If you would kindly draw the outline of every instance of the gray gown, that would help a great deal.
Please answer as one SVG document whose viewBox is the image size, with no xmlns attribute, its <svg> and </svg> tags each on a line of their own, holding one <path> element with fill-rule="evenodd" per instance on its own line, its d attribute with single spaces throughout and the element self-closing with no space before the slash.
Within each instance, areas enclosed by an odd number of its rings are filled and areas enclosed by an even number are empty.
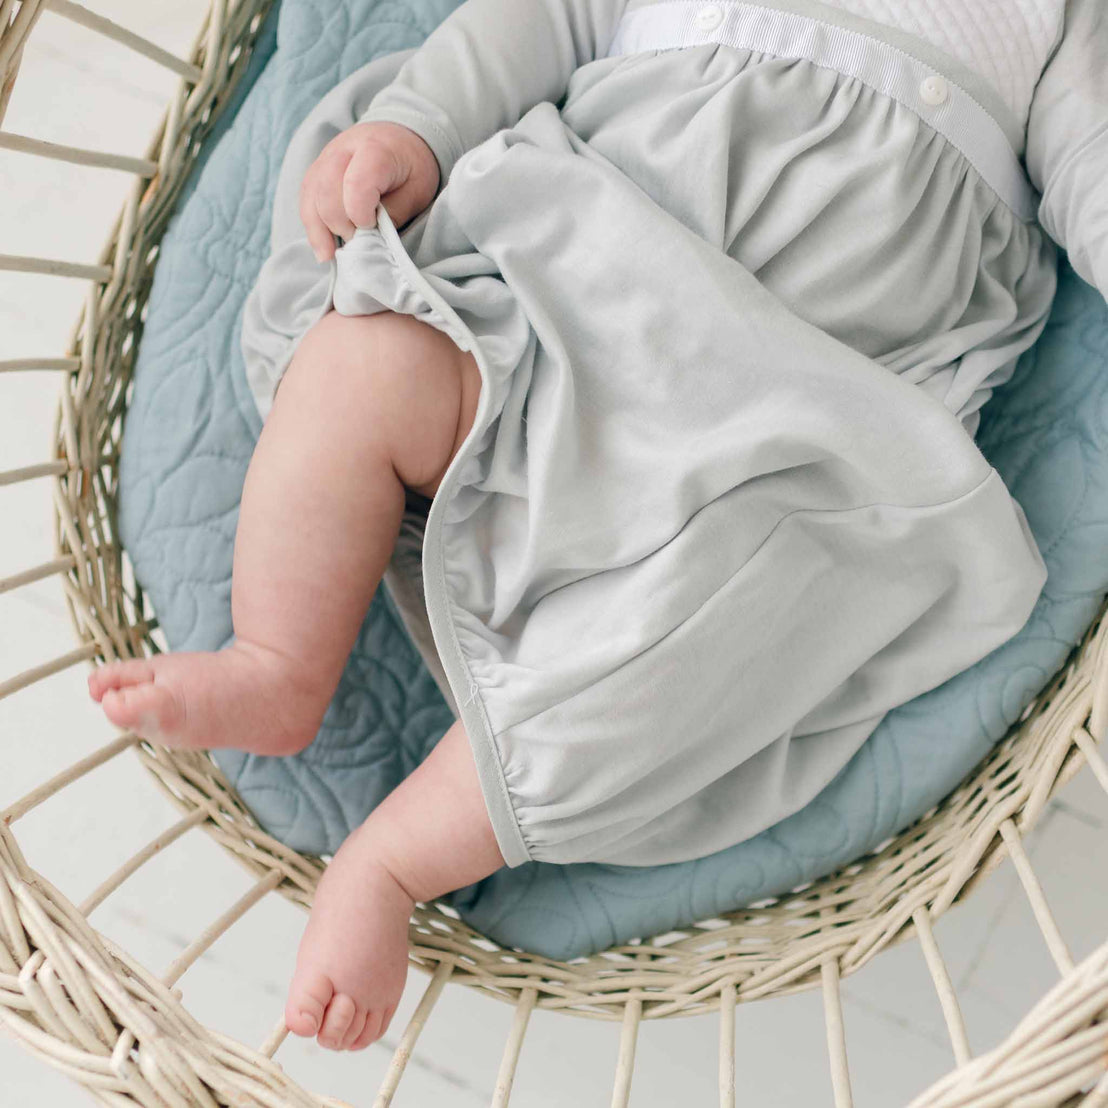
<svg viewBox="0 0 1108 1108">
<path fill-rule="evenodd" d="M 664 0 L 666 22 L 633 22 L 650 5 L 634 0 L 468 0 L 416 51 L 380 58 L 352 74 L 313 110 L 291 142 L 275 196 L 272 251 L 246 304 L 242 340 L 249 381 L 263 416 L 299 339 L 324 313 L 409 312 L 474 352 L 484 380 L 475 423 L 425 514 L 409 511 L 385 583 L 470 740 L 490 818 L 508 866 L 530 860 L 651 865 L 700 857 L 750 837 L 805 805 L 838 773 L 888 711 L 971 666 L 1022 628 L 1045 582 L 1046 569 L 1021 509 L 974 443 L 980 408 L 1042 331 L 1055 289 L 1056 252 L 1036 213 L 1089 280 L 1105 277 L 1106 206 L 1079 184 L 1105 166 L 1099 70 L 1074 92 L 1075 44 L 1055 50 L 1025 127 L 979 76 L 926 42 L 810 0 L 682 5 Z M 424 136 L 439 162 L 443 181 L 431 206 L 398 233 L 383 209 L 324 265 L 315 261 L 298 217 L 298 184 L 324 143 L 358 119 L 399 121 Z M 1072 3 L 1098 50 L 1108 41 L 1099 12 Z"/>
</svg>

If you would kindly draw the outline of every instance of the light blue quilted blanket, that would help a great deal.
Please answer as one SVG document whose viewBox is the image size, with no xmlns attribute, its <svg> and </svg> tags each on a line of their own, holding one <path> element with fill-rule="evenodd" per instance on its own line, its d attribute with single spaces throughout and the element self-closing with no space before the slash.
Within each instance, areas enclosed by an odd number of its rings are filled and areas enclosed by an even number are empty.
<svg viewBox="0 0 1108 1108">
<path fill-rule="evenodd" d="M 580 956 L 631 938 L 664 932 L 794 888 L 855 859 L 926 812 L 952 788 L 1009 728 L 1083 635 L 1108 588 L 1108 564 L 1102 556 L 1108 502 L 1108 305 L 1064 265 L 1058 301 L 1047 332 L 985 409 L 976 441 L 1021 503 L 1049 569 L 1049 579 L 1030 620 L 1017 636 L 967 671 L 891 713 L 837 778 L 806 808 L 745 843 L 696 861 L 651 868 L 531 863 L 499 872 L 451 898 L 465 920 L 497 941 L 559 958 Z M 239 341 L 242 306 L 268 253 L 273 188 L 289 138 L 310 109 L 341 79 L 379 54 L 415 46 L 456 6 L 457 0 L 285 0 L 269 17 L 246 81 L 211 137 L 162 243 L 125 431 L 121 467 L 120 534 L 174 649 L 216 649 L 230 640 L 230 570 L 238 505 L 244 474 L 260 425 L 243 373 Z M 216 759 L 267 830 L 299 851 L 327 854 L 422 759 L 454 719 L 411 641 L 386 590 L 380 588 L 317 740 L 298 757 L 271 759 L 222 750 Z"/>
</svg>

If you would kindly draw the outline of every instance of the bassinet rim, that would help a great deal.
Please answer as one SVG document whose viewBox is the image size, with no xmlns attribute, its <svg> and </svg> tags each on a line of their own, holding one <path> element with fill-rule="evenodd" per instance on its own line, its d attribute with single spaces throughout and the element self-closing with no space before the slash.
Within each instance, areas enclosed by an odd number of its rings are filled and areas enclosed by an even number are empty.
<svg viewBox="0 0 1108 1108">
<path fill-rule="evenodd" d="M 52 446 L 56 458 L 73 463 L 72 445 L 90 443 L 102 436 L 111 446 L 95 469 L 87 465 L 87 451 L 81 464 L 56 477 L 60 494 L 53 499 L 58 557 L 74 558 L 65 595 L 78 647 L 98 646 L 101 650 L 88 660 L 142 657 L 161 650 L 152 636 L 158 625 L 150 603 L 135 579 L 118 539 L 115 511 L 118 476 L 113 469 L 119 455 L 122 418 L 130 399 L 133 367 L 162 235 L 207 129 L 213 126 L 229 96 L 196 112 L 198 126 L 172 170 L 162 169 L 148 182 L 138 206 L 156 201 L 162 215 L 149 222 L 157 232 L 133 251 L 113 301 L 119 270 L 120 232 L 127 227 L 126 206 L 113 225 L 100 257 L 101 265 L 113 264 L 115 275 L 102 294 L 108 310 L 101 305 L 94 313 L 95 361 L 108 355 L 98 341 L 117 321 L 121 324 L 114 333 L 120 376 L 118 387 L 95 389 L 87 383 L 85 333 L 89 315 L 88 300 L 73 325 L 67 356 L 81 358 L 81 368 L 65 376 L 56 413 Z M 1064 687 L 1069 674 L 1078 672 L 1091 649 L 1100 660 L 1108 630 L 1102 623 L 1108 608 L 1107 595 L 1098 616 L 1059 670 L 1004 735 L 956 788 L 919 818 L 869 852 L 815 881 L 803 883 L 783 895 L 754 902 L 765 907 L 736 909 L 719 917 L 738 921 L 784 914 L 785 918 L 806 901 L 820 913 L 822 897 L 838 901 L 844 888 L 857 885 L 869 868 L 878 873 L 894 859 L 924 839 L 928 829 L 941 824 L 968 784 L 972 794 L 980 782 L 1003 769 L 1011 752 Z M 322 859 L 292 850 L 265 833 L 208 752 L 169 750 L 138 739 L 135 752 L 158 784 L 187 817 L 202 803 L 189 795 L 197 789 L 197 774 L 208 778 L 207 802 L 216 804 L 246 850 L 236 850 L 235 835 L 211 817 L 200 825 L 256 877 L 262 875 L 249 853 L 263 843 L 280 869 L 299 871 L 300 881 L 285 877 L 275 890 L 301 907 L 310 908 L 312 888 L 324 869 Z M 458 932 L 470 949 L 475 941 L 497 949 L 483 950 L 477 962 L 519 958 L 548 970 L 551 985 L 566 974 L 579 979 L 583 965 L 611 972 L 611 955 L 633 958 L 640 968 L 647 940 L 617 945 L 583 958 L 566 961 L 502 946 L 462 922 L 448 905 L 419 906 L 413 919 L 411 939 L 424 954 L 411 962 L 430 974 L 449 957 L 450 932 Z M 1004 858 L 1002 837 L 998 831 L 979 855 L 980 872 L 955 895 L 942 898 L 940 911 L 928 910 L 933 920 L 970 890 Z M 133 596 L 118 595 L 105 604 L 96 583 L 79 579 L 82 561 L 96 569 L 92 553 L 105 562 L 101 587 L 130 579 Z M 466 983 L 513 1004 L 518 997 L 518 971 L 510 971 L 506 982 L 485 983 L 476 969 Z M 556 995 L 538 1000 L 537 1005 L 605 1019 L 622 1019 L 622 1008 L 612 1008 L 607 989 L 593 998 L 602 1005 L 599 1014 L 563 1006 Z M 909 918 L 887 938 L 859 945 L 869 952 L 841 976 L 860 967 L 887 944 L 914 936 L 917 925 Z M 764 995 L 783 995 L 816 987 L 821 979 L 818 963 L 798 980 Z M 1108 706 L 1108 656 L 1094 685 L 1101 694 L 1090 701 L 1090 715 L 1097 704 Z M 163 144 L 173 109 L 172 103 L 150 142 L 151 156 Z M 1030 812 L 1018 808 L 1020 831 L 1029 831 L 1043 806 L 1038 802 Z M 663 1003 L 660 1014 L 691 1014 L 715 1009 Z M 73 539 L 100 536 L 106 541 L 91 552 L 74 545 Z M 206 18 L 193 51 L 202 62 L 209 28 Z M 1078 749 L 1063 759 L 1067 779 L 1080 768 Z M 642 1018 L 659 1018 L 658 1007 L 644 998 Z M 89 421 L 89 399 L 98 396 L 107 404 L 104 413 L 93 408 Z M 274 0 L 255 0 L 253 6 L 268 15 Z M 662 947 L 670 959 L 683 945 L 680 941 Z M 129 611 L 132 617 L 125 623 L 105 618 Z M 100 419 L 100 437 L 90 434 L 89 423 Z M 445 926 L 448 938 L 426 945 Z M 904 909 L 892 906 L 883 914 L 894 917 Z M 877 927 L 877 916 L 856 921 Z M 840 932 L 845 921 L 838 919 L 831 926 Z M 785 952 L 797 941 L 794 937 L 782 945 Z M 901 898 L 914 887 L 901 885 Z M 190 97 L 199 101 L 199 84 Z M 103 477 L 109 467 L 113 474 L 110 482 Z M 690 929 L 690 943 L 699 938 L 694 930 Z M 737 985 L 737 998 L 743 998 L 743 988 Z"/>
<path fill-rule="evenodd" d="M 446 976 L 509 1003 L 558 1010 L 587 1018 L 632 1022 L 720 1011 L 737 1002 L 806 991 L 856 971 L 883 949 L 912 937 L 971 893 L 1035 825 L 1052 795 L 1079 770 L 1104 736 L 1108 703 L 1107 602 L 1062 666 L 993 749 L 943 801 L 876 850 L 764 907 L 736 910 L 727 917 L 780 915 L 788 927 L 790 905 L 806 906 L 804 935 L 783 941 L 780 977 L 711 970 L 698 991 L 692 971 L 670 973 L 665 962 L 703 937 L 698 935 L 666 945 L 625 944 L 588 957 L 564 962 L 507 951 L 490 952 L 472 943 L 485 938 L 436 906 L 418 908 L 412 927 L 412 964 L 444 982 Z M 186 104 L 171 105 L 151 142 L 150 155 L 165 165 L 121 210 L 98 262 L 112 277 L 95 285 L 72 330 L 66 356 L 79 365 L 65 374 L 51 434 L 52 457 L 65 471 L 46 475 L 54 491 L 56 557 L 73 560 L 62 582 L 79 649 L 88 657 L 139 656 L 156 649 L 156 622 L 115 538 L 114 499 L 120 428 L 160 236 L 187 174 L 186 155 L 199 149 L 199 129 L 214 123 L 233 80 L 211 92 L 208 114 L 197 108 L 191 132 Z M 273 887 L 287 898 L 308 908 L 312 882 L 322 871 L 321 861 L 270 844 L 209 754 L 166 750 L 135 738 L 127 744 L 182 814 L 210 813 L 199 825 L 254 876 L 282 875 Z M 943 825 L 962 800 L 1001 818 L 979 821 L 973 836 L 952 835 L 961 848 L 944 868 L 927 833 Z M 868 873 L 874 876 L 872 903 L 888 907 L 858 922 L 843 919 L 843 909 Z M 603 987 L 567 1000 L 564 982 L 582 978 L 581 965 L 595 961 L 619 987 Z M 0 868 L 20 879 L 3 853 L 15 846 L 11 807 L 0 822 Z M 273 0 L 228 0 L 232 15 L 268 11 Z M 882 879 L 910 868 L 914 859 L 922 864 L 913 882 L 882 890 Z M 645 963 L 650 974 L 673 980 L 660 997 L 643 983 Z M 86 405 L 94 394 L 104 401 L 107 423 L 98 428 Z M 192 55 L 210 73 L 203 42 L 209 27 L 207 16 Z M 1005 798 L 1001 808 L 987 802 L 991 786 Z M 231 34 L 220 38 L 220 57 L 230 55 Z M 185 136 L 166 160 L 166 140 Z M 809 940 L 807 957 L 795 958 L 801 940 Z M 160 224 L 160 232 L 145 240 L 142 231 Z M 627 959 L 617 970 L 611 955 Z M 502 962 L 500 977 L 488 966 Z M 915 904 L 909 893 L 926 893 Z M 861 923 L 857 934 L 844 924 Z"/>
</svg>

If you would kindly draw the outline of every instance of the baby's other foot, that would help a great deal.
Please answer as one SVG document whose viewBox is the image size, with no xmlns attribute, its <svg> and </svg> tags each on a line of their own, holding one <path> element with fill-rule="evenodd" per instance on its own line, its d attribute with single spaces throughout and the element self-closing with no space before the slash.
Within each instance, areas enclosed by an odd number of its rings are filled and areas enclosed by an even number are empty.
<svg viewBox="0 0 1108 1108">
<path fill-rule="evenodd" d="M 183 705 L 177 703 L 176 690 L 167 682 L 155 684 L 155 666 L 150 660 L 135 660 L 108 664 L 99 668 L 88 677 L 89 693 L 95 701 L 101 704 L 108 718 L 118 726 L 132 729 L 146 737 L 153 739 L 158 738 L 161 733 L 174 731 L 183 714 Z"/>
<path fill-rule="evenodd" d="M 299 948 L 296 969 L 286 1002 L 285 1021 L 290 1032 L 305 1037 L 316 1036 L 320 1045 L 335 1050 L 360 1050 L 374 1042 L 386 1031 L 402 994 L 407 972 L 408 925 L 415 903 L 373 855 L 371 842 L 354 834 L 344 843 L 324 873 L 317 890 L 311 915 Z"/>
<path fill-rule="evenodd" d="M 303 749 L 314 739 L 333 690 L 318 687 L 306 679 L 291 659 L 252 644 L 236 642 L 222 651 L 161 654 L 149 659 L 111 663 L 98 668 L 88 679 L 89 692 L 112 723 L 165 746 L 210 749 L 230 747 L 263 754 L 288 755 Z"/>
</svg>

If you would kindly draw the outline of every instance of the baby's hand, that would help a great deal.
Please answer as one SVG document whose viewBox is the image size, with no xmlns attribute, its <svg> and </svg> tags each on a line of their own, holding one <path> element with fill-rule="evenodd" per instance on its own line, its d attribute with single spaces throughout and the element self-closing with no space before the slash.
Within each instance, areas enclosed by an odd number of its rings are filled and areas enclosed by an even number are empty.
<svg viewBox="0 0 1108 1108">
<path fill-rule="evenodd" d="M 434 197 L 439 185 L 439 162 L 425 141 L 411 129 L 391 122 L 367 122 L 354 125 L 336 136 L 325 146 L 306 174 L 300 191 L 300 215 L 312 247 L 321 263 L 335 254 L 334 233 L 349 241 L 357 227 L 375 227 L 377 206 L 381 202 L 398 229 L 426 208 Z"/>
</svg>

